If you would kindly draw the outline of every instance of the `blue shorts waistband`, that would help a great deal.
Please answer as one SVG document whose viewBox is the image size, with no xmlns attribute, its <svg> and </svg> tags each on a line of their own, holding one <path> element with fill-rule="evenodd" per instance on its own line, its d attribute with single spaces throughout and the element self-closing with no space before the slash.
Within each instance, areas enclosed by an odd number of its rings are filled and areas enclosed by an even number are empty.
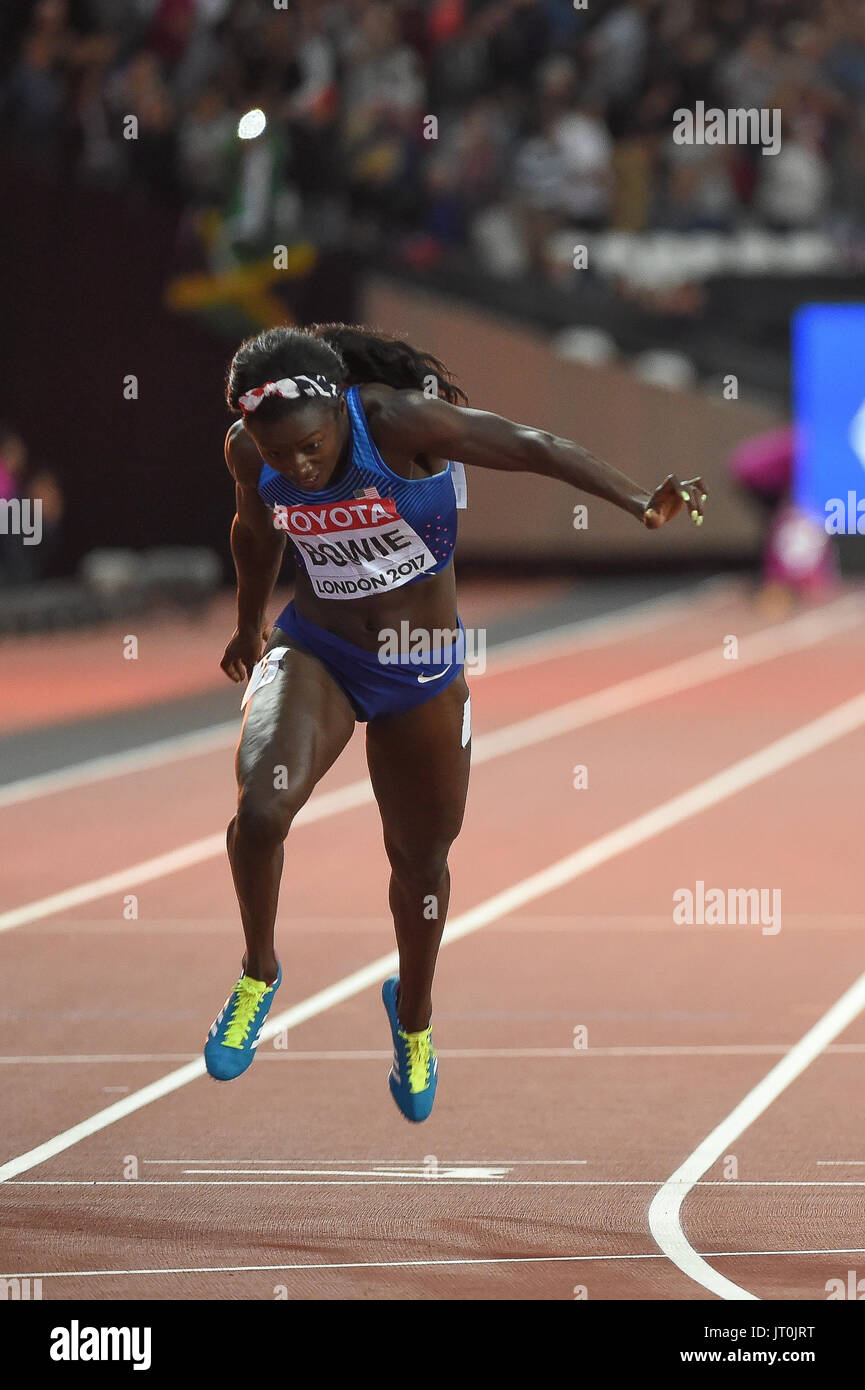
<svg viewBox="0 0 865 1390">
<path fill-rule="evenodd" d="M 392 631 L 393 641 L 383 640 L 375 651 L 363 648 L 322 628 L 299 614 L 292 601 L 277 618 L 276 626 L 322 662 L 350 700 L 359 719 L 364 721 L 384 715 L 400 713 L 432 698 L 459 676 L 465 660 L 465 630 L 459 617 L 456 638 L 452 629 L 438 629 L 426 634 L 403 623 L 399 632 Z M 437 638 L 450 639 L 439 644 Z M 430 647 L 438 647 L 433 656 Z"/>
</svg>

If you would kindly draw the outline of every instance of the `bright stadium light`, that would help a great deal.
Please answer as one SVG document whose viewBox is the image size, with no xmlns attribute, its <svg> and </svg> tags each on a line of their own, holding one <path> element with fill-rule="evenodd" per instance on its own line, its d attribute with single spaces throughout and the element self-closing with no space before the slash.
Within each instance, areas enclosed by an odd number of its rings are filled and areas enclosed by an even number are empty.
<svg viewBox="0 0 865 1390">
<path fill-rule="evenodd" d="M 244 114 L 240 119 L 237 129 L 237 134 L 240 139 L 249 140 L 254 139 L 261 135 L 266 127 L 267 121 L 264 112 L 259 108 L 255 108 Z"/>
</svg>

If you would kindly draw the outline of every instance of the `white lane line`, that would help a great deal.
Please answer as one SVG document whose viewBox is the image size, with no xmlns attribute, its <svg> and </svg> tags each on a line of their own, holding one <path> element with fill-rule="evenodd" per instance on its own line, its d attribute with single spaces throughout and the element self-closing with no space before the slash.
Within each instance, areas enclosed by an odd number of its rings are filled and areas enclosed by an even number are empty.
<svg viewBox="0 0 865 1390">
<path fill-rule="evenodd" d="M 346 1177 L 392 1180 L 401 1179 L 417 1181 L 422 1185 L 439 1184 L 453 1177 L 462 1178 L 462 1174 L 453 1172 L 461 1165 L 441 1160 L 435 1173 L 424 1172 L 422 1168 L 395 1167 L 386 1174 L 379 1169 L 300 1168 L 258 1167 L 186 1168 L 182 1171 L 190 1177 L 235 1176 L 255 1176 L 260 1179 L 275 1176 L 302 1176 L 333 1178 Z M 500 1164 L 502 1175 L 477 1171 L 482 1168 L 491 1170 L 498 1165 L 465 1164 L 467 1177 L 482 1183 L 495 1179 L 497 1185 L 528 1186 L 656 1186 L 663 1180 L 597 1179 L 505 1179 L 506 1165 Z M 739 1187 L 865 1187 L 865 1179 L 813 1180 L 796 1179 L 786 1180 L 769 1179 L 757 1180 L 701 1179 L 697 1186 L 704 1187 L 716 1186 L 731 1189 Z M 107 1184 L 128 1185 L 128 1180 L 104 1180 Z M 527 1163 L 522 1166 L 545 1166 Z M 159 1180 L 170 1182 L 180 1180 Z"/>
<path fill-rule="evenodd" d="M 239 718 L 190 733 L 172 736 L 134 749 L 96 757 L 56 771 L 39 774 L 0 786 L 0 809 L 51 794 L 89 785 L 144 770 L 148 771 L 185 758 L 191 758 L 227 748 L 237 740 L 240 724 Z"/>
<path fill-rule="evenodd" d="M 606 688 L 482 736 L 473 744 L 473 761 L 478 761 L 477 746 L 481 747 L 481 761 L 499 754 L 529 747 L 549 739 L 630 711 L 644 705 L 757 666 L 807 648 L 852 629 L 865 619 L 865 604 L 858 595 L 852 595 L 823 609 L 807 613 L 782 624 L 756 632 L 741 640 L 737 660 L 725 660 L 720 642 L 710 648 L 639 676 L 627 678 Z"/>
<path fill-rule="evenodd" d="M 97 900 L 112 893 L 121 893 L 137 886 L 194 866 L 225 853 L 225 832 L 221 831 L 150 859 L 0 914 L 0 933 Z M 339 788 L 315 795 L 301 810 L 295 818 L 294 825 L 311 823 L 366 804 L 373 799 L 368 777 Z"/>
<path fill-rule="evenodd" d="M 156 1275 L 180 1275 L 238 1273 L 296 1272 L 382 1268 L 433 1268 L 437 1266 L 513 1265 L 518 1264 L 661 1260 L 666 1257 L 655 1252 L 642 1253 L 595 1254 L 525 1257 L 470 1257 L 429 1260 L 366 1261 L 265 1265 L 242 1265 L 125 1269 L 81 1270 L 4 1274 L 0 1278 L 35 1279 L 105 1277 L 138 1277 Z M 816 1248 L 806 1249 L 725 1251 L 706 1252 L 707 1258 L 844 1255 L 865 1253 L 864 1248 Z"/>
<path fill-rule="evenodd" d="M 865 694 L 861 694 L 816 719 L 589 844 L 457 916 L 444 930 L 443 946 L 470 935 L 498 917 L 571 882 L 600 865 L 645 842 L 865 725 Z M 27 1152 L 0 1166 L 0 1183 L 17 1176 L 205 1074 L 203 1058 L 170 1073 Z M 397 951 L 392 951 L 271 1018 L 259 1033 L 262 1043 L 323 1013 L 372 986 L 399 967 Z M 865 1003 L 865 975 L 860 982 Z M 787 1066 L 790 1058 L 785 1058 L 779 1067 Z"/>
<path fill-rule="evenodd" d="M 537 1059 L 588 1060 L 593 1058 L 783 1056 L 790 1050 L 791 1043 L 777 1044 L 650 1045 L 597 1046 L 583 1049 L 561 1048 L 436 1049 L 439 1058 L 451 1060 L 527 1060 Z M 65 1064 L 85 1065 L 98 1064 L 186 1062 L 196 1060 L 197 1052 L 152 1054 L 40 1055 L 0 1056 L 0 1065 Z M 382 1048 L 377 1050 L 331 1051 L 296 1051 L 285 1049 L 259 1052 L 257 1059 L 272 1062 L 359 1062 L 389 1060 L 393 1051 Z M 832 1044 L 824 1050 L 827 1055 L 859 1055 L 865 1052 L 865 1043 Z"/>
<path fill-rule="evenodd" d="M 482 1165 L 464 1166 L 441 1163 L 433 1173 L 426 1173 L 421 1169 L 405 1165 L 386 1170 L 382 1167 L 350 1169 L 330 1168 L 271 1168 L 262 1173 L 256 1168 L 199 1169 L 195 1168 L 183 1168 L 184 1173 L 191 1177 L 211 1176 L 224 1173 L 230 1176 L 288 1176 L 298 1178 L 351 1179 L 354 1184 L 370 1178 L 377 1183 L 417 1183 L 423 1186 L 432 1183 L 453 1182 L 464 1185 L 503 1184 L 510 1170 L 504 1166 Z M 509 1185 L 564 1185 L 526 1180 L 510 1180 Z M 182 1180 L 157 1180 L 162 1184 L 176 1184 Z M 330 1185 L 326 1182 L 309 1185 Z"/>
<path fill-rule="evenodd" d="M 864 972 L 772 1070 L 743 1099 L 676 1170 L 658 1192 L 650 1205 L 649 1223 L 652 1234 L 659 1246 L 687 1276 L 725 1300 L 751 1300 L 757 1297 L 714 1270 L 691 1246 L 681 1226 L 681 1208 L 688 1191 L 778 1097 L 865 1008 L 865 976 Z"/>
<path fill-rule="evenodd" d="M 682 691 L 809 647 L 858 625 L 865 617 L 865 605 L 857 595 L 851 595 L 832 604 L 744 639 L 737 661 L 725 661 L 719 645 L 678 661 L 473 739 L 472 762 L 476 765 L 532 746 Z M 116 893 L 125 893 L 145 883 L 194 866 L 225 853 L 225 831 L 221 831 L 177 849 L 0 914 L 0 932 L 11 930 Z M 313 797 L 295 818 L 294 826 L 310 823 L 374 801 L 368 777 Z"/>
<path fill-rule="evenodd" d="M 311 1174 L 309 1180 L 277 1177 L 270 1179 L 269 1174 L 281 1170 L 247 1170 L 256 1172 L 256 1178 L 244 1179 L 231 1177 L 174 1179 L 8 1179 L 6 1185 L 10 1187 L 101 1187 L 123 1189 L 139 1187 L 257 1187 L 262 1186 L 299 1187 L 412 1186 L 431 1188 L 451 1185 L 461 1187 L 477 1186 L 542 1188 L 547 1187 L 658 1187 L 661 1179 L 528 1179 L 431 1177 L 418 1173 L 406 1177 L 397 1173 L 379 1178 L 358 1174 L 348 1179 L 335 1177 L 320 1179 Z M 853 1180 L 702 1180 L 693 1186 L 733 1189 L 743 1187 L 848 1188 L 865 1186 L 865 1181 Z M 227 1173 L 246 1171 L 227 1169 Z"/>
<path fill-rule="evenodd" d="M 701 616 L 719 601 L 728 601 L 745 590 L 742 585 L 725 577 L 718 577 L 700 582 L 686 595 L 679 593 L 644 601 L 615 613 L 592 619 L 587 619 L 497 644 L 489 652 L 485 671 L 470 672 L 471 680 L 487 675 L 496 675 L 524 667 L 528 661 L 533 664 L 568 656 L 582 649 L 603 647 L 666 625 L 672 615 L 694 610 L 698 604 Z"/>
<path fill-rule="evenodd" d="M 726 579 L 699 583 L 688 595 L 676 594 L 643 602 L 603 617 L 585 620 L 522 638 L 496 644 L 488 653 L 486 672 L 473 672 L 472 679 L 505 672 L 530 662 L 551 660 L 586 648 L 604 646 L 664 624 L 676 611 L 705 607 L 735 591 L 735 586 Z M 34 775 L 0 786 L 0 809 L 59 792 L 158 767 L 233 746 L 239 736 L 240 714 L 237 718 L 182 735 L 176 735 L 132 749 L 92 758 L 56 771 Z"/>
<path fill-rule="evenodd" d="M 384 1158 L 340 1158 L 328 1156 L 309 1159 L 288 1156 L 276 1159 L 246 1158 L 183 1158 L 156 1160 L 152 1159 L 141 1159 L 143 1164 L 169 1165 L 223 1163 L 297 1163 L 325 1163 L 350 1165 L 403 1166 L 412 1161 L 408 1159 Z M 565 1159 L 493 1159 L 489 1158 L 453 1159 L 436 1156 L 439 1164 L 475 1166 L 585 1166 L 589 1160 Z"/>
<path fill-rule="evenodd" d="M 326 1179 L 349 1178 L 353 1180 L 372 1179 L 388 1182 L 417 1182 L 422 1185 L 466 1178 L 481 1184 L 503 1180 L 509 1170 L 505 1165 L 465 1165 L 464 1171 L 459 1171 L 459 1165 L 441 1162 L 433 1173 L 425 1173 L 417 1163 L 412 1167 L 409 1162 L 384 1171 L 384 1166 L 352 1169 L 332 1167 L 269 1168 L 263 1172 L 257 1168 L 184 1168 L 182 1172 L 191 1177 L 209 1176 L 225 1174 L 233 1176 L 321 1177 Z M 535 1185 L 532 1180 L 512 1180 L 512 1185 Z"/>
</svg>

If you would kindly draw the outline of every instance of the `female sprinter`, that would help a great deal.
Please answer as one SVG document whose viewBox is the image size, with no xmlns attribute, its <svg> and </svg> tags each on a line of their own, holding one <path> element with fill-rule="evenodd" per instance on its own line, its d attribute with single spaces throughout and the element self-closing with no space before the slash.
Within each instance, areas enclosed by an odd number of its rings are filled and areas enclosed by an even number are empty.
<svg viewBox="0 0 865 1390">
<path fill-rule="evenodd" d="M 463 669 L 464 635 L 457 615 L 452 557 L 456 536 L 456 496 L 451 460 L 504 472 L 523 471 L 554 478 L 624 509 L 653 530 L 687 507 L 696 524 L 702 523 L 703 482 L 668 477 L 652 493 L 566 439 L 458 404 L 466 398 L 437 359 L 365 328 L 326 324 L 305 332 L 277 327 L 243 343 L 231 362 L 226 399 L 239 418 L 228 431 L 224 456 L 237 487 L 231 541 L 238 579 L 238 622 L 220 666 L 235 683 L 250 677 L 237 760 L 238 804 L 226 838 L 246 943 L 241 977 L 210 1030 L 205 1048 L 206 1068 L 216 1080 L 234 1079 L 249 1067 L 282 973 L 274 948 L 274 927 L 283 861 L 283 843 L 295 815 L 345 747 L 357 721 L 367 722 L 367 759 L 391 870 L 389 897 L 398 947 L 399 973 L 386 981 L 382 992 L 395 1050 L 388 1086 L 404 1117 L 422 1122 L 432 1110 L 438 1072 L 430 1025 L 433 974 L 449 900 L 448 851 L 462 824 L 470 762 L 470 705 Z M 295 597 L 278 617 L 268 642 L 265 614 L 289 535 L 297 563 Z M 384 633 L 412 632 L 412 654 L 392 650 Z M 418 629 L 430 636 L 428 650 L 415 650 Z M 448 642 L 434 651 L 434 634 L 447 634 Z"/>
</svg>

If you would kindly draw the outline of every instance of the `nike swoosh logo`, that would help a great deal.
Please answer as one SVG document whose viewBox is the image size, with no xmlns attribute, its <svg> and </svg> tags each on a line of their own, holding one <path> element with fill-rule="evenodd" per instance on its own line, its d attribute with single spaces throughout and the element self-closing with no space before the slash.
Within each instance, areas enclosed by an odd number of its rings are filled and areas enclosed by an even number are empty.
<svg viewBox="0 0 865 1390">
<path fill-rule="evenodd" d="M 417 678 L 419 684 L 428 683 L 439 679 L 449 671 L 453 666 L 448 666 L 441 672 L 433 676 L 427 676 L 419 675 Z"/>
</svg>

